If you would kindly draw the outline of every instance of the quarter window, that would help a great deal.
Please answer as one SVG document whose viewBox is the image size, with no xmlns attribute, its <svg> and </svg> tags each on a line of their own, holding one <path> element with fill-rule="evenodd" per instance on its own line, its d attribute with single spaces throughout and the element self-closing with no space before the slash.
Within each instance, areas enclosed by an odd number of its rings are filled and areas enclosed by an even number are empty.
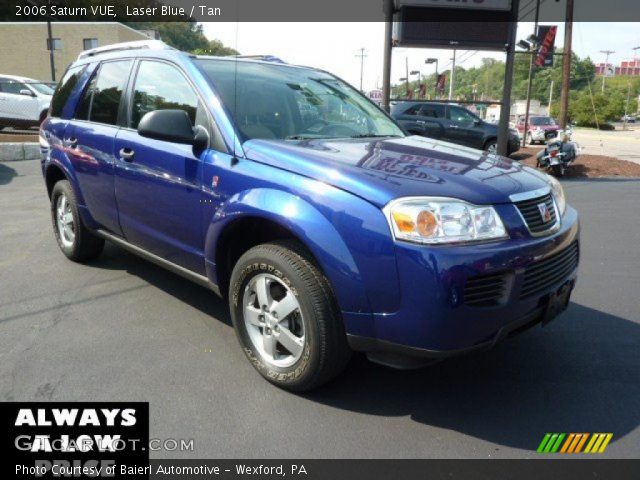
<svg viewBox="0 0 640 480">
<path fill-rule="evenodd" d="M 198 110 L 198 98 L 194 90 L 179 70 L 169 64 L 153 61 L 142 61 L 136 77 L 133 95 L 131 123 L 131 127 L 135 129 L 144 115 L 152 111 L 166 109 L 177 109 L 184 110 L 189 116 L 193 125 L 202 122 L 200 115 L 196 123 L 196 114 Z"/>
<path fill-rule="evenodd" d="M 52 117 L 59 117 L 62 113 L 63 108 L 76 85 L 81 75 L 87 67 L 83 65 L 81 66 L 72 67 L 67 70 L 59 84 L 57 86 L 51 102 L 51 111 L 50 113 Z"/>
<path fill-rule="evenodd" d="M 130 60 L 103 63 L 90 82 L 85 92 L 82 100 L 77 111 L 76 118 L 104 124 L 116 125 L 118 117 L 118 111 L 123 92 L 130 70 L 132 63 Z"/>
</svg>

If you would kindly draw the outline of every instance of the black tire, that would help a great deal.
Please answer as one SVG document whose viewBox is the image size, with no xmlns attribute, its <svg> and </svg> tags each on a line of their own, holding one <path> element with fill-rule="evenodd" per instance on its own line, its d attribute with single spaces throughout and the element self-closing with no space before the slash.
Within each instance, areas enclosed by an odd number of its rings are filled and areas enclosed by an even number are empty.
<svg viewBox="0 0 640 480">
<path fill-rule="evenodd" d="M 564 165 L 553 165 L 552 168 L 552 172 L 554 176 L 558 177 L 562 177 L 564 176 L 565 170 Z"/>
<path fill-rule="evenodd" d="M 530 145 L 534 145 L 536 142 L 533 140 L 532 135 L 533 134 L 529 133 L 527 135 L 527 143 Z"/>
<path fill-rule="evenodd" d="M 70 184 L 67 180 L 60 180 L 53 186 L 51 197 L 51 215 L 54 232 L 56 239 L 61 250 L 65 255 L 69 259 L 76 262 L 83 262 L 95 258 L 100 255 L 104 247 L 104 240 L 96 236 L 89 230 L 85 227 L 79 214 L 77 201 L 73 190 Z M 74 233 L 74 237 L 71 243 L 63 241 L 60 231 L 58 227 L 57 208 L 59 198 L 64 195 L 69 203 L 70 210 L 73 220 L 72 228 Z"/>
<path fill-rule="evenodd" d="M 497 153 L 497 140 L 488 140 L 484 146 L 484 151 L 492 153 Z"/>
<path fill-rule="evenodd" d="M 296 242 L 282 241 L 257 246 L 246 252 L 235 265 L 231 276 L 229 292 L 229 302 L 232 320 L 239 341 L 248 359 L 261 375 L 270 382 L 286 390 L 298 392 L 307 391 L 320 386 L 335 377 L 344 369 L 351 355 L 343 325 L 330 285 L 320 270 L 314 265 L 309 256 Z M 285 367 L 277 366 L 267 362 L 256 348 L 249 335 L 244 319 L 243 299 L 245 290 L 251 279 L 260 274 L 270 274 L 284 283 L 296 297 L 304 326 L 305 338 L 300 358 L 292 365 Z"/>
</svg>

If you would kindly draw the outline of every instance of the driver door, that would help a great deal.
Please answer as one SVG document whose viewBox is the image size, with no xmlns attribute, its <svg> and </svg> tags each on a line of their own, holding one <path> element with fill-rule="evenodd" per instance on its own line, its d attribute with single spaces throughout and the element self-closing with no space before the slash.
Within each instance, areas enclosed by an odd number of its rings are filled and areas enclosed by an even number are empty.
<svg viewBox="0 0 640 480">
<path fill-rule="evenodd" d="M 449 106 L 447 110 L 447 118 L 445 130 L 445 134 L 448 141 L 461 145 L 481 149 L 482 147 L 483 132 L 481 126 L 477 124 L 478 118 L 474 116 L 471 112 L 461 107 L 455 106 Z"/>
<path fill-rule="evenodd" d="M 194 88 L 177 66 L 163 61 L 145 59 L 138 62 L 134 81 L 129 93 L 128 128 L 121 128 L 116 137 L 114 150 L 116 159 L 115 189 L 121 227 L 127 241 L 180 266 L 200 274 L 204 273 L 202 222 L 201 209 L 202 159 L 207 155 L 208 149 L 196 157 L 192 146 L 142 137 L 137 132 L 138 123 L 147 112 L 164 109 L 181 109 L 187 112 L 194 126 L 201 125 L 209 131 L 207 115 Z"/>
</svg>

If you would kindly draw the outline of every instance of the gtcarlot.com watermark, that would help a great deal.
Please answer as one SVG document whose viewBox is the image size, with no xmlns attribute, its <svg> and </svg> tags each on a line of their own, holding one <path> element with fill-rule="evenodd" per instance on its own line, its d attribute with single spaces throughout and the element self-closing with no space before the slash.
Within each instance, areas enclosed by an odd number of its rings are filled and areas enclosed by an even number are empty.
<svg viewBox="0 0 640 480">
<path fill-rule="evenodd" d="M 48 435 L 21 435 L 15 438 L 15 446 L 17 450 L 34 453 L 43 452 L 61 452 L 65 453 L 76 452 L 88 453 L 93 451 L 102 452 L 135 451 L 150 451 L 155 452 L 159 451 L 176 452 L 194 451 L 194 439 L 161 439 L 155 438 L 150 440 L 146 445 L 140 439 L 132 438 L 124 439 L 117 435 L 81 435 L 76 438 L 72 438 L 68 435 L 62 435 L 56 439 Z"/>
</svg>

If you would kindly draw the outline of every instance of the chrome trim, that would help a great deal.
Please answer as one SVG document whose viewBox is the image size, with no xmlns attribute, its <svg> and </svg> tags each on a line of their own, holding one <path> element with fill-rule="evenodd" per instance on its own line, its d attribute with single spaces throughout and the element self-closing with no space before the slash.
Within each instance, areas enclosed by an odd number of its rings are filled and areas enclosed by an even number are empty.
<svg viewBox="0 0 640 480">
<path fill-rule="evenodd" d="M 103 230 L 97 230 L 93 232 L 98 236 L 119 246 L 130 252 L 143 258 L 180 276 L 211 290 L 219 296 L 222 296 L 219 287 L 211 282 L 208 278 L 169 261 L 128 242 L 126 240 L 112 234 Z"/>
<path fill-rule="evenodd" d="M 514 203 L 530 200 L 535 198 L 544 196 L 551 193 L 551 186 L 547 186 L 539 189 L 527 192 L 519 193 L 510 195 L 509 199 Z"/>
<path fill-rule="evenodd" d="M 523 223 L 532 237 L 542 237 L 550 235 L 557 232 L 561 226 L 561 216 L 555 198 L 549 189 L 549 191 L 540 195 L 536 195 L 530 198 L 522 200 L 518 200 L 518 202 L 534 199 L 538 197 L 545 196 L 550 193 L 554 210 L 556 214 L 556 220 L 554 224 L 548 229 L 541 232 L 532 232 L 526 220 L 518 207 L 515 203 L 513 205 L 521 219 Z M 540 189 L 533 192 L 537 192 L 545 189 Z M 518 195 L 526 195 L 524 194 L 515 194 Z M 533 193 L 531 192 L 527 192 L 527 194 Z"/>
</svg>

